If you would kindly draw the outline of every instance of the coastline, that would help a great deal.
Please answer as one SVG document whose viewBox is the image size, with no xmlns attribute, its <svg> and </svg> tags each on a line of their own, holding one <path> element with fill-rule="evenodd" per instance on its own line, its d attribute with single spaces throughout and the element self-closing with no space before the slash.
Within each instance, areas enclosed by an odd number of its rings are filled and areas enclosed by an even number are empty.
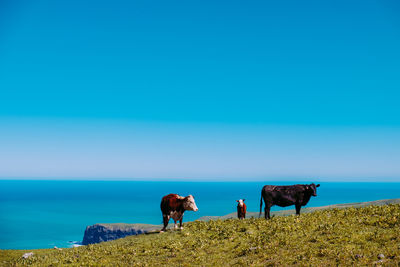
<svg viewBox="0 0 400 267">
<path fill-rule="evenodd" d="M 264 184 L 270 182 L 228 183 L 213 183 L 203 182 L 199 183 L 151 182 L 136 182 L 34 181 L 0 181 L 2 219 L 0 223 L 1 228 L 5 230 L 0 242 L 0 249 L 24 249 L 51 248 L 55 247 L 64 248 L 70 247 L 81 242 L 86 227 L 99 223 L 116 223 L 120 222 L 132 224 L 140 223 L 158 225 L 162 222 L 159 205 L 161 196 L 173 192 L 183 195 L 193 194 L 199 207 L 199 212 L 185 212 L 184 223 L 195 221 L 199 219 L 236 217 L 234 213 L 236 209 L 236 199 L 245 198 L 248 210 L 254 212 L 253 216 L 258 217 L 260 198 L 260 190 Z M 312 198 L 304 210 L 307 211 L 308 207 L 320 207 L 342 203 L 356 203 L 368 201 L 399 198 L 400 183 L 323 183 L 318 190 L 318 196 Z M 290 213 L 294 207 L 283 208 L 273 207 L 272 214 Z M 292 184 L 295 182 L 279 182 L 279 184 Z M 270 183 L 278 184 L 278 181 Z"/>
<path fill-rule="evenodd" d="M 146 234 L 157 233 L 162 228 L 162 224 L 124 223 L 96 223 L 98 224 L 86 226 L 88 228 L 97 225 L 102 226 L 110 232 L 118 232 L 121 237 L 132 235 L 124 233 L 134 230 L 138 233 L 135 234 Z M 392 204 L 400 204 L 400 198 L 396 198 L 394 199 L 385 199 L 373 201 L 338 204 L 329 205 L 317 207 L 306 207 L 302 209 L 302 213 L 308 213 L 330 209 L 356 208 L 374 205 L 378 206 Z M 203 216 L 195 220 L 183 222 L 185 224 L 200 221 L 206 222 L 212 220 L 216 220 L 237 219 L 236 211 L 222 216 Z M 296 214 L 294 209 L 293 209 L 286 210 L 272 211 L 271 216 L 288 216 Z M 83 246 L 83 241 L 85 238 L 85 233 L 80 241 L 64 241 L 70 244 L 68 247 L 64 247 L 65 249 Z M 36 248 L 32 249 L 0 249 L 0 250 L 25 251 L 31 251 L 45 249 L 52 249 L 50 248 Z M 260 212 L 248 211 L 246 218 L 258 218 Z M 112 234 L 110 239 L 104 236 L 102 237 L 102 241 L 109 241 L 117 239 Z M 173 229 L 173 223 L 169 223 L 168 229 Z M 263 218 L 263 212 L 261 216 Z"/>
<path fill-rule="evenodd" d="M 168 263 L 174 265 L 185 263 L 192 266 L 222 266 L 245 265 L 264 266 L 266 261 L 274 265 L 290 266 L 296 265 L 328 266 L 333 264 L 338 265 L 370 266 L 380 264 L 395 265 L 399 258 L 398 241 L 400 237 L 398 232 L 400 208 L 399 199 L 390 199 L 376 202 L 362 203 L 354 203 L 356 208 L 343 205 L 341 207 L 321 209 L 298 216 L 276 216 L 270 220 L 249 218 L 244 220 L 234 219 L 189 222 L 182 231 L 167 231 L 162 234 L 157 234 L 132 236 L 112 241 L 75 248 L 63 249 L 59 248 L 30 250 L 0 250 L 0 266 L 51 266 L 56 265 L 89 266 L 97 265 L 110 266 L 117 264 L 123 266 L 159 266 Z"/>
<path fill-rule="evenodd" d="M 105 224 L 99 223 L 91 226 L 87 226 L 83 239 L 82 245 L 93 244 L 117 239 L 132 235 L 136 235 L 158 233 L 162 227 L 162 224 L 157 225 L 136 223 L 132 224 L 120 223 L 111 223 Z M 353 208 L 364 207 L 373 205 L 378 206 L 393 204 L 400 204 L 400 198 L 395 199 L 386 199 L 374 201 L 339 204 L 330 205 L 318 207 L 311 207 L 302 209 L 302 213 L 310 213 L 312 212 L 330 209 L 336 209 Z M 205 216 L 193 221 L 202 221 L 206 222 L 212 220 L 219 220 L 236 219 L 238 215 L 234 212 L 223 216 Z M 272 216 L 288 216 L 296 214 L 294 209 L 284 210 L 270 212 Z M 250 212 L 247 212 L 247 218 L 259 218 L 259 212 Z M 170 223 L 167 229 L 172 229 L 174 224 Z M 191 223 L 190 221 L 185 223 Z"/>
</svg>

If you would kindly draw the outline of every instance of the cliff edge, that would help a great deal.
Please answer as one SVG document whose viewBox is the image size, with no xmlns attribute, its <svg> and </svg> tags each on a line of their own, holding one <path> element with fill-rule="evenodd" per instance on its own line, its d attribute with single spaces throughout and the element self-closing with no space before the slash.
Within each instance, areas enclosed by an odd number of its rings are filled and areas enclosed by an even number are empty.
<svg viewBox="0 0 400 267">
<path fill-rule="evenodd" d="M 114 224 L 98 224 L 87 226 L 84 235 L 82 243 L 84 245 L 93 244 L 117 239 L 132 235 L 144 234 L 159 228 L 159 226 L 140 224 L 123 224 L 116 223 Z"/>
</svg>

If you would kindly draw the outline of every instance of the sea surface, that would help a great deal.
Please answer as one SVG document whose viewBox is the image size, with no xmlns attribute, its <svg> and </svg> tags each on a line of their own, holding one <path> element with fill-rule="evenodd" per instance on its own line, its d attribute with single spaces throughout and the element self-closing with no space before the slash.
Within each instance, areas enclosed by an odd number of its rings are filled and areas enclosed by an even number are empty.
<svg viewBox="0 0 400 267">
<path fill-rule="evenodd" d="M 184 222 L 192 221 L 207 215 L 220 216 L 235 212 L 237 199 L 244 198 L 249 211 L 259 211 L 261 187 L 266 184 L 281 185 L 299 183 L 295 182 L 270 181 L 266 182 L 160 182 L 126 181 L 54 181 L 26 180 L 22 181 L 0 180 L 0 249 L 28 249 L 60 247 L 70 247 L 74 244 L 78 244 L 82 239 L 86 226 L 98 223 L 136 223 L 161 224 L 162 220 L 160 208 L 160 201 L 163 196 L 169 193 L 176 193 L 182 195 L 194 194 L 199 211 L 195 212 L 186 211 L 184 218 Z M 318 196 L 311 198 L 308 207 L 324 206 L 332 204 L 371 201 L 383 199 L 400 198 L 400 183 L 344 183 L 322 182 L 317 192 Z M 285 208 L 273 207 L 272 210 L 293 209 L 293 207 Z"/>
</svg>

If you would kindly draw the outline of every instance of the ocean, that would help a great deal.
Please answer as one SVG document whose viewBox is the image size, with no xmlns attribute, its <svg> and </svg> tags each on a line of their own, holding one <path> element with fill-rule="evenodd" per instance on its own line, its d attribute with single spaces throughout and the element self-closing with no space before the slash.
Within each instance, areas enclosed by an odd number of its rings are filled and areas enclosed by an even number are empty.
<svg viewBox="0 0 400 267">
<path fill-rule="evenodd" d="M 264 182 L 181 182 L 115 181 L 96 181 L 0 180 L 0 249 L 28 249 L 60 247 L 70 247 L 82 240 L 86 226 L 98 223 L 136 223 L 161 224 L 162 220 L 160 208 L 160 201 L 163 196 L 169 193 L 176 193 L 182 195 L 192 194 L 195 198 L 199 212 L 185 212 L 184 222 L 192 221 L 204 216 L 220 216 L 235 212 L 237 199 L 244 198 L 249 211 L 259 211 L 260 195 L 262 186 L 266 184 L 282 185 L 300 183 L 296 182 L 268 181 Z M 400 183 L 348 183 L 320 182 L 321 186 L 318 188 L 317 197 L 312 197 L 307 207 L 323 206 L 332 204 L 371 201 L 383 199 L 400 198 Z M 273 206 L 272 210 L 293 209 L 294 207 L 282 208 Z"/>
</svg>

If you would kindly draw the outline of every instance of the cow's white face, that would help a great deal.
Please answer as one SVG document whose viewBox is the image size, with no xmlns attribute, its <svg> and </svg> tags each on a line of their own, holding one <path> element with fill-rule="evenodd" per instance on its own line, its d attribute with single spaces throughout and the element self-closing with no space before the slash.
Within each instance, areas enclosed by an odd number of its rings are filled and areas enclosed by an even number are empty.
<svg viewBox="0 0 400 267">
<path fill-rule="evenodd" d="M 183 204 L 185 210 L 198 211 L 198 209 L 195 202 L 194 197 L 192 195 L 188 195 L 190 196 L 187 196 L 185 202 Z"/>
<path fill-rule="evenodd" d="M 238 200 L 237 201 L 239 206 L 242 207 L 243 207 L 244 203 L 244 199 L 240 199 Z"/>
</svg>

